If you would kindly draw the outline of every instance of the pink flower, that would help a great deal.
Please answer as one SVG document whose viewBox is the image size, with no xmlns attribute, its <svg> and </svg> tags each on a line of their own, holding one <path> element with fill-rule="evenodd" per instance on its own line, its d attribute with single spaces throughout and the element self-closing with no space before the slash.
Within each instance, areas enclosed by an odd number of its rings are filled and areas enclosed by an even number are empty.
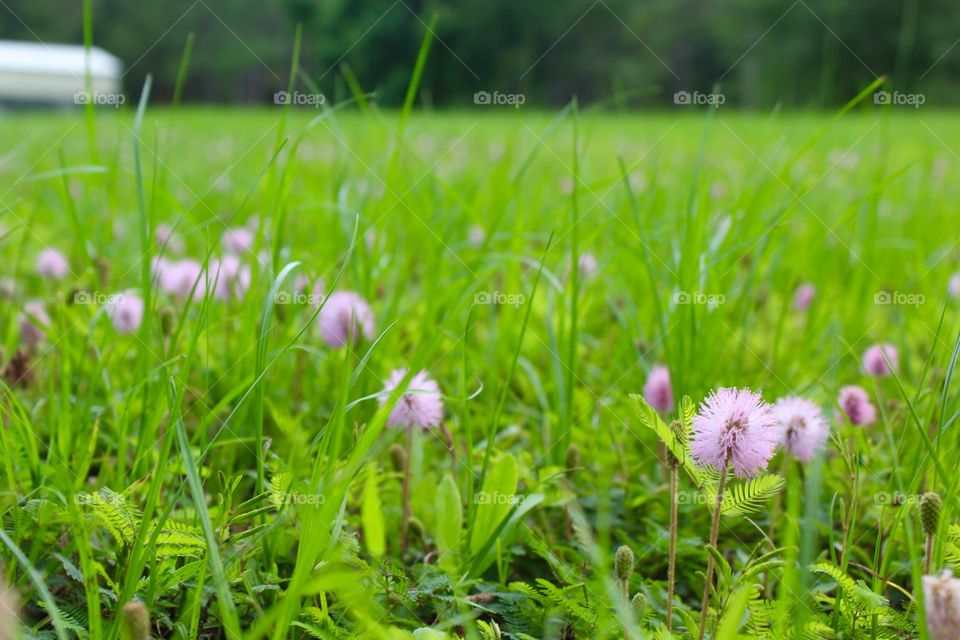
<svg viewBox="0 0 960 640">
<path fill-rule="evenodd" d="M 443 419 L 444 406 L 439 386 L 424 370 L 415 374 L 394 407 L 387 421 L 387 427 L 418 427 L 424 429 L 440 426 Z M 381 405 L 387 401 L 391 392 L 402 382 L 408 371 L 403 367 L 391 373 L 384 385 L 384 394 L 378 399 Z"/>
<path fill-rule="evenodd" d="M 14 298 L 17 288 L 17 284 L 14 278 L 8 277 L 0 277 L 0 299 L 11 300 Z"/>
<path fill-rule="evenodd" d="M 764 402 L 760 395 L 747 389 L 721 388 L 712 392 L 702 403 L 698 414 L 694 417 L 691 452 L 698 464 L 725 472 L 729 463 L 738 477 L 754 476 L 766 467 L 780 439 L 780 432 L 776 425 L 770 405 Z"/>
<path fill-rule="evenodd" d="M 862 359 L 863 369 L 868 375 L 875 376 L 885 376 L 890 374 L 892 369 L 895 373 L 899 368 L 899 360 L 897 348 L 891 344 L 887 343 L 881 343 L 870 346 L 864 353 Z"/>
<path fill-rule="evenodd" d="M 955 299 L 960 299 L 960 273 L 956 273 L 951 276 L 948 285 L 948 291 L 950 296 Z"/>
<path fill-rule="evenodd" d="M 924 576 L 922 580 L 924 599 L 924 610 L 926 615 L 928 634 L 932 640 L 957 640 L 960 636 L 960 580 L 954 578 L 950 570 L 945 570 L 941 576 Z"/>
<path fill-rule="evenodd" d="M 119 333 L 133 333 L 138 330 L 142 322 L 144 311 L 144 302 L 136 293 L 125 292 L 113 296 L 106 309 L 108 315 L 111 319 L 114 327 Z"/>
<path fill-rule="evenodd" d="M 647 378 L 643 391 L 644 398 L 650 406 L 660 413 L 666 413 L 672 411 L 675 406 L 669 370 L 665 365 L 655 365 L 651 370 Z"/>
<path fill-rule="evenodd" d="M 36 265 L 37 271 L 42 277 L 59 280 L 65 278 L 69 272 L 69 265 L 65 256 L 56 249 L 49 248 L 42 250 L 38 256 Z"/>
<path fill-rule="evenodd" d="M 876 408 L 872 404 L 867 393 L 863 388 L 853 385 L 841 387 L 839 395 L 838 403 L 842 412 L 853 425 L 863 426 L 872 424 L 877 418 Z"/>
<path fill-rule="evenodd" d="M 229 300 L 232 295 L 242 300 L 249 288 L 251 279 L 251 271 L 248 265 L 243 265 L 238 257 L 234 255 L 225 255 L 222 260 L 211 260 L 208 270 L 208 283 L 211 287 L 215 286 L 214 295 L 221 300 Z"/>
<path fill-rule="evenodd" d="M 819 407 L 814 403 L 802 397 L 788 396 L 778 400 L 773 407 L 773 414 L 782 434 L 782 443 L 785 449 L 798 460 L 805 463 L 810 461 L 818 451 L 822 449 L 829 436 L 830 428 Z"/>
<path fill-rule="evenodd" d="M 799 311 L 806 311 L 816 296 L 816 289 L 814 285 L 810 283 L 804 283 L 797 288 L 794 295 L 794 307 Z"/>
<path fill-rule="evenodd" d="M 158 279 L 160 288 L 169 294 L 181 299 L 186 299 L 194 288 L 196 282 L 196 288 L 193 295 L 196 300 L 205 296 L 206 282 L 201 276 L 204 270 L 202 265 L 195 260 L 187 259 L 176 261 L 172 261 L 161 258 L 155 258 L 153 266 L 154 276 Z"/>
<path fill-rule="evenodd" d="M 182 252 L 184 247 L 182 239 L 173 231 L 172 227 L 166 224 L 158 224 L 155 230 L 155 234 L 156 242 L 161 252 L 168 251 L 172 253 L 178 253 Z"/>
<path fill-rule="evenodd" d="M 242 254 L 252 249 L 255 237 L 254 231 L 247 227 L 234 227 L 226 230 L 222 237 L 222 245 L 225 252 L 231 254 Z"/>
<path fill-rule="evenodd" d="M 358 338 L 358 328 L 366 340 L 372 339 L 374 330 L 374 319 L 372 310 L 365 300 L 357 293 L 349 291 L 337 291 L 330 295 L 319 313 L 318 320 L 324 339 L 331 348 L 340 348 L 349 341 L 354 343 Z"/>
<path fill-rule="evenodd" d="M 377 231 L 371 227 L 364 233 L 364 237 L 365 245 L 368 251 L 373 251 L 379 238 Z"/>
<path fill-rule="evenodd" d="M 585 252 L 579 256 L 578 265 L 580 276 L 585 279 L 591 279 L 596 275 L 598 268 L 598 263 L 596 258 L 591 252 Z"/>
<path fill-rule="evenodd" d="M 472 247 L 481 247 L 486 240 L 486 231 L 482 226 L 476 225 L 471 225 L 468 230 L 468 244 Z"/>
<path fill-rule="evenodd" d="M 20 325 L 21 339 L 25 345 L 32 348 L 44 340 L 46 335 L 45 331 L 51 324 L 51 320 L 43 304 L 38 301 L 29 301 L 24 304 L 23 311 L 19 317 Z"/>
</svg>

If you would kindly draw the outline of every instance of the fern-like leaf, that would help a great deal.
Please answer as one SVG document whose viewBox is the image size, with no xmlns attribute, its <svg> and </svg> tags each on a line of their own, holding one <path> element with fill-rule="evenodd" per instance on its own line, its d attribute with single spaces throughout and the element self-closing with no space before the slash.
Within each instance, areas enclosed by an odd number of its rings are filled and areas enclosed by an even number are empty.
<svg viewBox="0 0 960 640">
<path fill-rule="evenodd" d="M 703 486 L 704 476 L 693 460 L 690 452 L 687 435 L 689 432 L 687 427 L 681 419 L 681 429 L 679 433 L 664 422 L 657 412 L 638 394 L 630 394 L 630 399 L 634 407 L 635 412 L 641 424 L 655 433 L 667 449 L 685 470 L 698 487 Z M 687 400 L 686 412 L 690 412 L 692 404 Z M 681 406 L 685 405 L 682 400 Z M 692 413 L 690 417 L 692 421 Z"/>
<path fill-rule="evenodd" d="M 853 603 L 862 612 L 866 614 L 877 613 L 888 608 L 888 602 L 886 598 L 872 591 L 861 581 L 857 581 L 850 577 L 840 568 L 830 562 L 822 562 L 811 565 L 811 570 L 816 573 L 827 575 L 835 581 L 849 602 Z"/>
<path fill-rule="evenodd" d="M 720 515 L 732 517 L 751 515 L 761 510 L 767 501 L 781 491 L 785 483 L 784 479 L 780 476 L 768 474 L 733 484 L 725 489 Z"/>
</svg>

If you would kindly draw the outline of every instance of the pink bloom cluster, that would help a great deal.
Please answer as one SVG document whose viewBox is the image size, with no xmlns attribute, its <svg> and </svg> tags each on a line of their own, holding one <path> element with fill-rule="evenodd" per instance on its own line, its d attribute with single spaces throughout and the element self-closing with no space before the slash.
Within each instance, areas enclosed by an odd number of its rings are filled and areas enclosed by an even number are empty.
<svg viewBox="0 0 960 640">
<path fill-rule="evenodd" d="M 830 427 L 819 406 L 806 398 L 795 396 L 788 396 L 778 400 L 773 407 L 774 417 L 782 434 L 781 441 L 786 451 L 801 462 L 809 462 L 824 446 L 830 434 Z"/>
<path fill-rule="evenodd" d="M 868 393 L 861 387 L 854 385 L 841 387 L 838 399 L 838 404 L 842 413 L 840 420 L 844 415 L 853 425 L 862 426 L 870 425 L 875 422 L 877 415 L 876 409 L 870 400 Z"/>
<path fill-rule="evenodd" d="M 871 346 L 864 352 L 862 360 L 863 369 L 868 375 L 875 376 L 885 376 L 899 370 L 899 353 L 896 347 L 889 343 L 879 343 Z"/>
<path fill-rule="evenodd" d="M 693 421 L 692 455 L 701 466 L 725 471 L 728 465 L 732 466 L 736 475 L 742 477 L 755 476 L 766 467 L 781 439 L 781 431 L 778 427 L 771 406 L 765 403 L 760 395 L 748 389 L 719 388 L 706 397 Z"/>
<path fill-rule="evenodd" d="M 45 306 L 39 301 L 33 300 L 25 303 L 22 312 L 19 317 L 21 340 L 28 347 L 33 348 L 45 339 L 46 333 L 46 329 L 50 327 L 51 323 L 50 317 L 46 310 Z"/>
<path fill-rule="evenodd" d="M 578 268 L 581 278 L 588 280 L 594 278 L 599 270 L 598 262 L 594 254 L 590 252 L 585 252 L 578 257 Z"/>
<path fill-rule="evenodd" d="M 425 370 L 415 374 L 394 407 L 387 421 L 387 426 L 426 429 L 440 426 L 443 419 L 444 405 L 439 386 Z M 382 405 L 389 399 L 389 395 L 399 386 L 408 373 L 407 369 L 401 368 L 393 371 L 386 381 L 379 401 Z"/>
<path fill-rule="evenodd" d="M 153 259 L 153 274 L 161 290 L 179 299 L 187 299 L 193 291 L 193 298 L 197 300 L 202 299 L 210 291 L 215 299 L 226 301 L 232 298 L 242 299 L 249 289 L 251 281 L 251 271 L 249 266 L 242 263 L 238 257 L 233 255 L 227 255 L 220 259 L 211 259 L 207 267 L 192 259 L 171 260 L 160 256 Z"/>
<path fill-rule="evenodd" d="M 799 311 L 806 311 L 810 306 L 816 296 L 816 289 L 814 285 L 810 283 L 804 283 L 797 287 L 794 296 L 794 307 Z"/>
<path fill-rule="evenodd" d="M 69 264 L 66 257 L 58 250 L 51 248 L 47 248 L 40 252 L 37 258 L 37 262 L 36 267 L 38 274 L 47 279 L 60 280 L 66 278 L 70 271 Z"/>
<path fill-rule="evenodd" d="M 667 413 L 673 411 L 675 405 L 669 369 L 664 365 L 655 365 L 651 370 L 647 378 L 643 391 L 643 396 L 647 403 L 657 411 L 661 413 Z"/>
<path fill-rule="evenodd" d="M 140 296 L 131 292 L 124 292 L 113 297 L 107 306 L 107 313 L 111 320 L 115 329 L 121 333 L 135 333 L 141 325 L 144 313 L 144 302 Z"/>
<path fill-rule="evenodd" d="M 808 399 L 797 396 L 782 397 L 772 406 L 766 403 L 759 394 L 747 389 L 721 388 L 712 392 L 703 402 L 693 423 L 694 431 L 691 444 L 691 451 L 696 461 L 702 466 L 723 471 L 731 465 L 736 475 L 742 477 L 755 476 L 766 468 L 777 447 L 782 445 L 786 452 L 802 462 L 809 462 L 823 449 L 830 434 L 830 427 L 819 406 Z"/>
<path fill-rule="evenodd" d="M 318 317 L 321 332 L 327 344 L 332 348 L 339 348 L 350 342 L 356 342 L 361 333 L 366 340 L 372 340 L 374 329 L 374 318 L 372 310 L 367 302 L 357 293 L 350 291 L 338 291 L 333 293 L 325 300 Z"/>
</svg>

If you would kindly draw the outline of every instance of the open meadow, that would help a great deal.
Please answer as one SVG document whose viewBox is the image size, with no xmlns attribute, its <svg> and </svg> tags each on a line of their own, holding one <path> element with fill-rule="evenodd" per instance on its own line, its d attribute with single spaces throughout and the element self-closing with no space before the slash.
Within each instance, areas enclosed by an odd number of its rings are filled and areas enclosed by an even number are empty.
<svg viewBox="0 0 960 640">
<path fill-rule="evenodd" d="M 722 638 L 957 638 L 960 589 L 939 572 L 960 565 L 957 460 L 960 408 L 955 366 L 960 347 L 960 118 L 954 113 L 875 105 L 868 94 L 847 109 L 820 113 L 745 113 L 705 107 L 623 114 L 572 106 L 553 112 L 493 105 L 472 112 L 386 111 L 370 106 L 241 109 L 157 108 L 13 114 L 0 119 L 0 255 L 3 381 L 0 408 L 0 556 L 10 609 L 19 606 L 23 637 L 44 638 Z"/>
</svg>

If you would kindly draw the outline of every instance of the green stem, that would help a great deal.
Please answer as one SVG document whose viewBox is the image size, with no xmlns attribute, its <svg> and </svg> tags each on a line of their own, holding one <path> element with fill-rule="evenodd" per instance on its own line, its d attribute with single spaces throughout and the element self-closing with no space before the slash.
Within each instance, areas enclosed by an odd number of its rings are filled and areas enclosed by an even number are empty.
<svg viewBox="0 0 960 640">
<path fill-rule="evenodd" d="M 406 553 L 408 542 L 408 536 L 409 522 L 411 515 L 410 496 L 409 498 L 411 475 L 411 467 L 413 448 L 413 432 L 414 426 L 407 427 L 406 450 L 402 488 L 402 507 L 403 511 L 402 520 L 401 555 Z"/>
<path fill-rule="evenodd" d="M 716 496 L 712 519 L 710 537 L 710 547 L 716 547 L 719 531 L 720 518 L 723 499 L 723 494 L 727 477 L 727 462 L 725 461 L 722 468 Z M 708 556 L 703 598 L 700 617 L 699 630 L 699 640 L 703 640 L 705 636 L 707 619 L 714 569 L 714 557 L 711 552 Z"/>
<path fill-rule="evenodd" d="M 675 589 L 676 555 L 678 520 L 678 467 L 676 459 L 671 459 L 670 464 L 670 490 L 671 496 L 670 519 L 669 555 L 668 564 L 668 591 L 666 621 L 668 631 L 672 631 L 672 623 Z M 667 456 L 673 456 L 668 451 Z"/>
</svg>

